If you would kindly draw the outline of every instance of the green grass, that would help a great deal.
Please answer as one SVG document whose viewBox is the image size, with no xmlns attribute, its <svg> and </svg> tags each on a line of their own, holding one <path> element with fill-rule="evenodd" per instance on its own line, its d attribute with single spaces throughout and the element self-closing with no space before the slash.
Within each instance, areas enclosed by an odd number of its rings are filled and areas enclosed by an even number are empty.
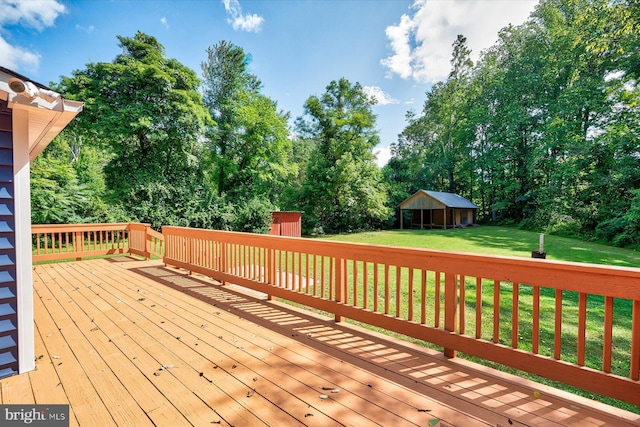
<svg viewBox="0 0 640 427">
<path fill-rule="evenodd" d="M 443 230 L 394 230 L 327 236 L 322 239 L 352 242 L 433 249 L 438 250 L 531 258 L 531 251 L 538 250 L 539 234 L 515 228 L 491 226 L 483 226 L 470 228 Z M 549 235 L 545 235 L 544 249 L 547 254 L 547 259 L 633 267 L 640 267 L 640 253 L 636 251 L 568 238 Z"/>
<path fill-rule="evenodd" d="M 512 228 L 484 226 L 467 229 L 437 230 L 396 230 L 329 236 L 324 239 L 351 242 L 424 248 L 439 250 L 531 258 L 531 250 L 538 250 L 539 234 Z M 633 267 L 640 266 L 640 254 L 635 251 L 555 236 L 545 236 L 545 248 L 547 259 Z M 631 300 L 615 299 L 614 315 L 612 373 L 628 377 L 631 339 Z M 602 362 L 602 328 L 604 316 L 604 302 L 602 297 L 590 295 L 588 299 L 586 366 L 599 370 Z M 577 329 L 578 293 L 564 291 L 563 298 L 562 360 L 575 363 L 577 356 Z M 540 355 L 553 356 L 555 293 L 553 289 L 542 288 L 541 295 Z M 640 414 L 640 407 L 590 393 L 559 383 L 470 356 L 461 354 L 464 358 L 568 391 Z M 531 351 L 531 325 L 532 287 L 521 285 L 519 298 L 520 310 L 519 333 L 521 340 L 519 348 Z M 511 345 L 511 319 L 512 283 L 503 283 L 500 287 L 500 343 Z M 482 339 L 491 340 L 493 323 L 493 282 L 484 280 L 482 293 L 483 307 Z M 475 278 L 467 278 L 465 303 L 466 335 L 473 335 L 475 328 Z M 401 317 L 406 318 L 408 294 L 408 286 L 403 286 L 400 294 L 396 295 L 392 285 L 391 299 L 402 298 Z M 435 281 L 432 275 L 427 284 L 427 299 L 432 302 L 435 295 Z M 440 348 L 420 340 L 410 339 L 419 344 L 438 349 Z M 402 270 L 402 283 L 408 283 L 408 273 Z M 433 315 L 433 304 L 428 305 L 428 318 Z M 419 289 L 418 279 L 414 277 L 414 289 Z M 355 267 L 351 264 L 347 267 L 350 276 Z M 391 314 L 395 314 L 395 304 L 391 302 Z M 360 262 L 358 275 L 362 278 L 362 266 Z M 369 288 L 370 301 L 376 298 Z M 419 313 L 417 301 L 413 312 Z M 433 325 L 433 318 L 427 324 Z"/>
</svg>

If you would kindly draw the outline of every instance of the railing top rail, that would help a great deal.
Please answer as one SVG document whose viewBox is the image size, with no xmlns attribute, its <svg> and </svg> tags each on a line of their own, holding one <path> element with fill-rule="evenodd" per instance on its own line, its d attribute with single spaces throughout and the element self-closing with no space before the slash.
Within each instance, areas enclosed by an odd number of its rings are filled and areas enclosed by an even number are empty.
<svg viewBox="0 0 640 427">
<path fill-rule="evenodd" d="M 195 229 L 183 227 L 167 226 L 163 228 L 163 235 L 178 234 L 185 237 L 204 239 L 214 239 L 222 242 L 258 246 L 271 249 L 313 253 L 318 255 L 339 257 L 383 264 L 391 263 L 402 267 L 427 269 L 450 273 L 489 278 L 502 281 L 556 288 L 571 291 L 636 300 L 640 300 L 640 268 L 611 266 L 583 263 L 476 254 L 368 244 L 265 235 L 213 230 Z"/>
<path fill-rule="evenodd" d="M 59 232 L 86 231 L 103 230 L 121 230 L 129 228 L 129 223 L 101 223 L 99 224 L 32 224 L 32 233 L 38 232 L 42 233 Z"/>
</svg>

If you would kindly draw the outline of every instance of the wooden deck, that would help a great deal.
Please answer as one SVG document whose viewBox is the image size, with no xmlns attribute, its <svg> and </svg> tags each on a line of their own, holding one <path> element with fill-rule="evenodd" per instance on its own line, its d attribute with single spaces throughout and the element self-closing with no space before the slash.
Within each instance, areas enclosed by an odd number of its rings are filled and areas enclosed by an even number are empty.
<svg viewBox="0 0 640 427">
<path fill-rule="evenodd" d="M 305 312 L 246 293 L 153 261 L 141 261 L 125 257 L 35 266 L 34 273 L 37 370 L 0 381 L 1 403 L 43 404 L 70 403 L 71 426 L 170 426 L 193 425 L 274 426 L 307 425 L 393 426 L 554 425 L 596 426 L 640 425 L 640 415 L 621 411 L 458 359 L 447 360 L 442 354 Z"/>
</svg>

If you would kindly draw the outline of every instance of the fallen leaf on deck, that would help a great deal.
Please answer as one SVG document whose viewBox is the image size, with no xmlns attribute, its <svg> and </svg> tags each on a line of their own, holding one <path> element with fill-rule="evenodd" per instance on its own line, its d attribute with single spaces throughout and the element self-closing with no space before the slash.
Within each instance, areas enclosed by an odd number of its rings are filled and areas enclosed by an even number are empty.
<svg viewBox="0 0 640 427">
<path fill-rule="evenodd" d="M 533 393 L 535 398 L 540 398 L 541 394 L 537 391 L 533 391 L 535 392 Z"/>
<path fill-rule="evenodd" d="M 428 424 L 430 426 L 434 426 L 440 422 L 440 419 L 436 418 L 431 420 L 430 420 Z"/>
</svg>

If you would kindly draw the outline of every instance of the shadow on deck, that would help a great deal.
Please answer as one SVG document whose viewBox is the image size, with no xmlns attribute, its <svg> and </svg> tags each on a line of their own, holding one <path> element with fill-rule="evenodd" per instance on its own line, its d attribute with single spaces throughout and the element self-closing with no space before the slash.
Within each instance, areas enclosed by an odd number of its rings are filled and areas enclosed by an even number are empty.
<svg viewBox="0 0 640 427">
<path fill-rule="evenodd" d="M 207 278 L 164 266 L 159 262 L 137 261 L 129 257 L 35 266 L 38 371 L 0 381 L 3 403 L 71 403 L 72 425 L 94 425 L 96 418 L 103 425 L 379 425 L 387 426 L 550 425 L 639 425 L 640 416 L 613 408 L 459 359 L 446 359 L 441 353 L 330 319 L 219 284 Z"/>
</svg>

